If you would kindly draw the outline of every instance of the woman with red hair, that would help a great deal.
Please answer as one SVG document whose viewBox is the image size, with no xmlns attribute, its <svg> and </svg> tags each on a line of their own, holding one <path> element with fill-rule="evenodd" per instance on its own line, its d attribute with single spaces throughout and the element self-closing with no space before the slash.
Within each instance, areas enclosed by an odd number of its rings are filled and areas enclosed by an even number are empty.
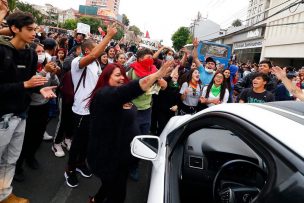
<svg viewBox="0 0 304 203">
<path fill-rule="evenodd" d="M 90 132 L 87 160 L 91 170 L 95 175 L 101 179 L 102 185 L 95 197 L 90 199 L 90 202 L 110 202 L 123 203 L 125 198 L 129 164 L 132 162 L 132 156 L 130 152 L 130 144 L 134 136 L 139 135 L 139 127 L 136 121 L 136 115 L 137 109 L 130 101 L 146 91 L 160 78 L 166 75 L 170 70 L 171 62 L 167 62 L 156 72 L 139 80 L 134 80 L 129 82 L 124 69 L 121 65 L 116 63 L 107 65 L 100 76 L 96 86 L 91 95 L 89 102 L 91 115 Z"/>
</svg>

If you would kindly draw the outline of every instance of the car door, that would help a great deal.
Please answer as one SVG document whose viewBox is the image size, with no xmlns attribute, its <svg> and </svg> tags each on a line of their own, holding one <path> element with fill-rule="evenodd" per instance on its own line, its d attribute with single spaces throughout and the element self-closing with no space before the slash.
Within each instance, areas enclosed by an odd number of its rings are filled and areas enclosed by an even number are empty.
<svg viewBox="0 0 304 203">
<path fill-rule="evenodd" d="M 193 202 L 188 199 L 184 200 L 181 194 L 183 189 L 182 182 L 185 178 L 184 168 L 185 158 L 185 147 L 189 136 L 200 130 L 214 126 L 220 127 L 225 134 L 229 135 L 228 131 L 238 138 L 238 142 L 244 147 L 246 153 L 252 154 L 256 155 L 257 164 L 267 175 L 264 181 L 265 185 L 257 197 L 253 197 L 254 201 L 269 202 L 285 202 L 282 200 L 287 200 L 291 199 L 295 202 L 299 202 L 304 199 L 303 192 L 301 194 L 302 187 L 304 179 L 301 172 L 303 165 L 303 161 L 298 158 L 295 154 L 291 152 L 283 145 L 275 140 L 268 134 L 257 126 L 243 118 L 241 118 L 232 114 L 218 111 L 206 113 L 193 118 L 167 136 L 167 153 L 165 181 L 165 193 L 164 202 L 168 203 Z M 213 183 L 215 175 L 218 171 L 210 171 L 207 167 L 207 170 L 202 169 L 201 173 L 209 182 Z M 208 144 L 215 148 L 222 144 L 222 148 L 229 148 L 232 140 L 228 138 L 229 144 L 223 143 L 219 139 L 217 143 Z M 250 160 L 248 154 L 241 154 L 244 152 L 237 152 L 239 156 L 233 156 L 237 158 L 241 157 Z M 206 198 L 204 202 L 212 201 L 213 194 L 209 194 Z M 297 196 L 287 195 L 288 191 Z M 293 185 L 289 191 L 287 186 Z M 202 194 L 207 191 L 202 188 Z M 219 138 L 226 137 L 224 135 L 220 135 Z M 221 133 L 219 129 L 215 134 Z M 203 158 L 202 164 L 206 162 Z M 231 145 L 235 147 L 239 145 Z M 198 165 L 201 163 L 197 161 Z M 291 160 L 287 157 L 292 158 Z"/>
</svg>

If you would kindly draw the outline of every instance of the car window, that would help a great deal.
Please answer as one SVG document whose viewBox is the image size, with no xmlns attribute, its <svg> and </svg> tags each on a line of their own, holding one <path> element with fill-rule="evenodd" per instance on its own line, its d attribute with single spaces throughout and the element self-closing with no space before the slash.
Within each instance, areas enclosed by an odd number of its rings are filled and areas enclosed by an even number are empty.
<svg viewBox="0 0 304 203">
<path fill-rule="evenodd" d="M 239 137 L 237 132 L 233 132 L 220 125 L 215 125 L 213 126 L 208 126 L 191 133 L 185 141 L 184 146 L 182 172 L 181 191 L 180 189 L 181 197 L 181 202 L 212 202 L 213 200 L 212 192 L 213 188 L 213 182 L 216 175 L 224 164 L 234 160 L 242 160 L 250 162 L 262 168 L 265 167 L 262 160 L 252 148 L 251 148 Z M 257 174 L 256 170 L 246 166 L 232 166 L 226 169 L 224 175 L 222 182 L 228 185 L 236 185 L 240 184 L 245 185 L 252 185 L 260 187 L 265 183 L 261 183 L 261 178 L 257 180 Z"/>
</svg>

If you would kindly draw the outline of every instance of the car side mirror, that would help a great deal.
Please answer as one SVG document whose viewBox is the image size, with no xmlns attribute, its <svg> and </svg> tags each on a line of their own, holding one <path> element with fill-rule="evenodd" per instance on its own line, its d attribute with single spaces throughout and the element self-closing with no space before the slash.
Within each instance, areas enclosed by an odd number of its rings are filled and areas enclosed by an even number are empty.
<svg viewBox="0 0 304 203">
<path fill-rule="evenodd" d="M 150 135 L 143 135 L 134 137 L 131 143 L 131 151 L 132 155 L 138 158 L 146 160 L 152 160 L 150 161 L 156 160 L 158 154 L 160 139 L 159 141 L 159 137 Z"/>
</svg>

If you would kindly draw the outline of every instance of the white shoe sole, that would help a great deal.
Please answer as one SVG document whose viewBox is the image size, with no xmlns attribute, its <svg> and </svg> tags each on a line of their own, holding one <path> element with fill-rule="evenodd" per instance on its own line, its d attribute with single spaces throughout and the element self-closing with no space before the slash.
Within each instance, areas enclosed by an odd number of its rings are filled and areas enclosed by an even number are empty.
<svg viewBox="0 0 304 203">
<path fill-rule="evenodd" d="M 72 188 L 74 188 L 78 186 L 80 184 L 74 185 L 74 186 L 69 184 L 68 181 L 68 177 L 65 171 L 64 176 L 66 180 L 67 185 Z"/>
<path fill-rule="evenodd" d="M 89 175 L 89 176 L 83 173 L 80 169 L 76 168 L 76 171 L 80 173 L 83 177 L 88 178 L 92 176 L 92 174 Z"/>
<path fill-rule="evenodd" d="M 56 151 L 52 145 L 52 148 L 51 148 L 53 152 L 56 157 L 64 157 L 65 155 L 65 154 L 64 151 L 62 155 L 56 155 Z"/>
</svg>

